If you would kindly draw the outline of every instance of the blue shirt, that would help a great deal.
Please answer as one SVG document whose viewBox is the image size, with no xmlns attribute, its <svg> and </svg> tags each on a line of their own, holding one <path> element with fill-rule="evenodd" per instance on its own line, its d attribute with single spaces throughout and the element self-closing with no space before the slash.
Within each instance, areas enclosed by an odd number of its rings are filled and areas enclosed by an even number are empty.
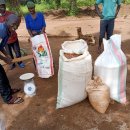
<svg viewBox="0 0 130 130">
<path fill-rule="evenodd" d="M 96 0 L 96 4 L 102 4 L 103 8 L 102 10 L 102 14 L 104 18 L 103 19 L 107 20 L 115 18 L 116 13 L 117 5 L 120 5 L 121 4 L 121 0 Z"/>
<path fill-rule="evenodd" d="M 37 33 L 41 32 L 42 28 L 45 27 L 46 27 L 46 25 L 43 13 L 39 12 L 36 13 L 36 17 L 34 20 L 31 15 L 32 14 L 28 14 L 25 16 L 26 28 L 29 30 L 39 32 Z"/>
<path fill-rule="evenodd" d="M 9 32 L 7 28 L 7 25 L 4 23 L 0 23 L 0 49 L 1 51 L 6 44 L 8 40 L 9 36 Z"/>
</svg>

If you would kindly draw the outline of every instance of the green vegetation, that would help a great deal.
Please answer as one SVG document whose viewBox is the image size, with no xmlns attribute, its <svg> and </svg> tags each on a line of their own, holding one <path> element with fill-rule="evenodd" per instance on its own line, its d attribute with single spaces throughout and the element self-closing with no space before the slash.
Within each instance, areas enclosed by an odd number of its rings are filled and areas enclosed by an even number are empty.
<svg viewBox="0 0 130 130">
<path fill-rule="evenodd" d="M 56 7 L 52 4 L 47 4 L 41 3 L 43 4 L 36 4 L 36 11 L 40 11 L 45 12 L 51 9 L 54 9 Z M 21 5 L 21 9 L 23 14 L 26 15 L 24 14 L 28 13 L 28 10 L 26 6 L 27 5 L 23 6 L 25 5 Z"/>
<path fill-rule="evenodd" d="M 40 1 L 39 4 L 36 4 L 36 11 L 40 11 L 45 12 L 51 9 L 64 9 L 68 10 L 68 15 L 76 15 L 78 13 L 78 9 L 79 7 L 88 6 L 92 6 L 94 5 L 96 0 L 40 0 L 42 1 L 38 0 Z M 26 4 L 24 5 L 20 5 L 19 8 L 21 8 L 23 14 L 25 15 L 28 11 L 27 6 L 26 8 Z M 130 4 L 130 0 L 123 0 L 123 3 L 128 4 Z M 6 0 L 10 3 L 12 1 L 10 0 Z M 12 0 L 15 1 L 19 1 L 17 0 Z M 11 3 L 10 6 L 8 7 L 11 7 Z M 17 5 L 16 8 L 18 8 Z"/>
<path fill-rule="evenodd" d="M 129 4 L 130 4 L 130 0 L 124 0 L 124 3 Z"/>
<path fill-rule="evenodd" d="M 41 4 L 36 4 L 36 11 L 41 11 L 45 12 L 51 9 L 63 9 L 70 10 L 69 13 L 69 15 L 74 15 L 78 13 L 78 9 L 77 7 L 87 6 L 91 6 L 94 5 L 95 1 L 96 0 L 61 0 L 60 5 L 57 5 L 56 1 L 60 2 L 57 0 L 48 0 L 48 2 L 45 1 L 47 0 L 41 0 Z M 27 5 L 21 5 L 21 9 L 24 15 L 25 14 L 29 11 L 28 10 L 27 7 L 25 6 Z M 71 8 L 70 6 L 70 3 L 73 4 Z M 76 3 L 76 7 L 75 5 L 75 3 L 72 2 L 75 1 Z"/>
</svg>

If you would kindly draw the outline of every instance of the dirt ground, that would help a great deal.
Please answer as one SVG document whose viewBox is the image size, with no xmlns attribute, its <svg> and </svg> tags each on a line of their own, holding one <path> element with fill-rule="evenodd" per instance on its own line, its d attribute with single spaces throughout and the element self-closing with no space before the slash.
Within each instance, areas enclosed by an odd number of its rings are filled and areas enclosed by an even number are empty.
<svg viewBox="0 0 130 130">
<path fill-rule="evenodd" d="M 26 67 L 23 70 L 17 67 L 12 70 L 8 70 L 7 73 L 9 79 L 12 86 L 16 88 L 20 88 L 23 90 L 23 82 L 19 78 L 20 75 L 24 73 L 30 72 L 35 74 L 34 80 L 37 87 L 36 97 L 28 98 L 26 97 L 23 91 L 16 95 L 21 96 L 25 99 L 24 103 L 17 105 L 10 105 L 4 104 L 1 99 L 0 107 L 5 114 L 6 124 L 7 130 L 130 130 L 130 106 L 129 102 L 126 106 L 115 102 L 114 104 L 110 104 L 105 114 L 101 114 L 95 111 L 91 106 L 87 99 L 75 105 L 65 108 L 56 110 L 56 101 L 58 86 L 57 79 L 59 52 L 62 43 L 67 40 L 73 40 L 77 35 L 76 31 L 76 27 L 82 27 L 83 34 L 92 33 L 96 37 L 96 41 L 97 43 L 99 33 L 99 17 L 94 17 L 84 16 L 80 15 L 79 17 L 59 17 L 50 15 L 46 17 L 47 28 L 47 32 L 54 60 L 55 66 L 55 75 L 48 79 L 42 79 L 37 76 L 32 60 L 29 60 L 25 62 Z M 119 15 L 115 22 L 115 33 L 122 34 L 122 49 L 127 57 L 128 68 L 127 83 L 127 99 L 130 103 L 130 87 L 129 89 L 130 81 L 130 21 L 130 16 L 129 14 L 130 10 L 130 6 L 124 6 L 121 10 Z M 25 27 L 25 22 L 23 20 L 18 30 L 18 34 L 21 48 L 24 48 L 28 54 L 31 54 L 31 48 L 30 43 L 27 42 L 29 37 Z M 96 51 L 97 49 L 97 44 L 94 46 L 89 46 L 89 51 L 92 56 L 93 62 L 94 62 L 98 55 Z"/>
</svg>

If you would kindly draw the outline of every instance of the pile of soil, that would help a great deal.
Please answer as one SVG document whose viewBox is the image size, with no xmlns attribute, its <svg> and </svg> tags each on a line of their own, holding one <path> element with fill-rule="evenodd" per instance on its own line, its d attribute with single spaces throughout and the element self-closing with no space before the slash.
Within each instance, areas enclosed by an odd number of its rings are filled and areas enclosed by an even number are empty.
<svg viewBox="0 0 130 130">
<path fill-rule="evenodd" d="M 97 16 L 97 14 L 94 7 L 81 7 L 83 8 L 79 8 L 79 11 L 78 16 L 82 16 L 80 15 L 85 16 L 89 16 L 93 17 Z M 68 10 L 64 9 L 60 9 L 56 10 L 50 10 L 44 13 L 46 17 L 47 16 L 51 16 L 49 15 L 54 16 L 56 17 L 56 16 L 60 17 L 64 17 L 68 15 Z"/>
<path fill-rule="evenodd" d="M 68 14 L 68 11 L 64 9 L 60 9 L 56 10 L 50 10 L 44 13 L 45 16 L 51 16 L 49 15 L 53 16 L 57 16 L 64 17 Z"/>
<path fill-rule="evenodd" d="M 79 15 L 85 16 L 89 16 L 93 17 L 97 16 L 97 14 L 94 7 L 86 7 L 84 8 L 80 8 L 79 10 L 79 14 L 77 15 L 81 16 Z"/>
</svg>

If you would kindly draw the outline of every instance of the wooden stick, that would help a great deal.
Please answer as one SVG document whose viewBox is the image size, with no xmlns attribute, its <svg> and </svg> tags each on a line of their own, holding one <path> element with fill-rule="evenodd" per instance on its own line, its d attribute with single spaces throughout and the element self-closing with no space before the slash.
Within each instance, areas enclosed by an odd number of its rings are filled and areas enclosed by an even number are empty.
<svg viewBox="0 0 130 130">
<path fill-rule="evenodd" d="M 33 55 L 26 55 L 28 56 L 24 56 L 19 58 L 14 58 L 12 61 L 12 63 L 18 62 L 30 59 L 34 58 L 33 57 Z M 0 60 L 0 64 L 2 65 L 6 65 L 8 63 L 6 63 L 2 60 Z"/>
</svg>

